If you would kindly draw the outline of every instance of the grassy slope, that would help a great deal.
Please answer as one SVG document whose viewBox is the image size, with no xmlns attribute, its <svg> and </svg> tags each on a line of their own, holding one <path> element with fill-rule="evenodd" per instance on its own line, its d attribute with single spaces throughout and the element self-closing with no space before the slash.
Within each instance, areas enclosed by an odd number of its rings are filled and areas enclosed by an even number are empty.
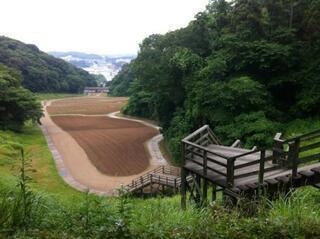
<svg viewBox="0 0 320 239">
<path fill-rule="evenodd" d="M 61 178 L 58 173 L 50 151 L 49 150 L 45 139 L 40 129 L 37 126 L 29 125 L 24 128 L 23 133 L 15 133 L 7 131 L 3 132 L 2 130 L 0 134 L 10 138 L 12 141 L 21 143 L 24 147 L 27 158 L 31 160 L 31 166 L 32 170 L 29 174 L 32 178 L 32 186 L 34 190 L 53 194 L 67 198 L 80 195 L 77 191 L 69 187 Z M 0 154 L 0 182 L 6 182 L 7 186 L 11 186 L 16 180 L 14 175 L 18 174 L 19 163 L 20 163 L 18 159 L 19 155 L 15 156 L 17 159 L 10 159 L 6 156 Z"/>
<path fill-rule="evenodd" d="M 73 189 L 65 183 L 58 173 L 53 159 L 41 130 L 38 126 L 27 124 L 24 128 L 22 132 L 18 133 L 7 131 L 6 132 L 0 131 L 0 135 L 7 137 L 12 141 L 17 142 L 23 145 L 28 159 L 31 159 L 31 165 L 32 171 L 29 173 L 32 178 L 32 186 L 34 190 L 41 192 L 45 192 L 50 194 L 67 200 L 71 200 L 75 197 L 83 196 L 83 194 Z M 14 186 L 16 182 L 15 174 L 17 176 L 19 165 L 19 160 L 8 159 L 8 157 L 0 154 L 0 185 L 3 184 L 10 187 Z M 64 94 L 51 93 L 47 94 L 35 94 L 39 100 L 54 99 L 80 96 L 77 94 Z"/>
<path fill-rule="evenodd" d="M 60 93 L 35 93 L 36 96 L 39 101 L 45 100 L 58 99 L 64 98 L 75 97 L 83 96 L 83 94 L 76 94 Z"/>
<path fill-rule="evenodd" d="M 147 238 L 194 238 L 197 234 L 199 239 L 209 235 L 213 237 L 218 236 L 230 238 L 254 238 L 258 235 L 268 238 L 275 233 L 281 238 L 286 237 L 298 237 L 302 235 L 320 236 L 317 231 L 320 224 L 319 191 L 312 188 L 307 188 L 298 191 L 292 199 L 280 200 L 269 205 L 270 210 L 263 209 L 252 217 L 243 216 L 251 210 L 247 205 L 240 210 L 235 210 L 231 213 L 214 204 L 204 211 L 190 208 L 186 211 L 180 210 L 180 197 L 147 199 L 129 199 L 125 204 L 127 215 L 121 211 L 122 204 L 120 199 L 107 198 L 99 199 L 95 196 L 89 196 L 90 200 L 100 200 L 111 212 L 101 210 L 92 204 L 91 220 L 105 216 L 103 223 L 110 223 L 107 225 L 118 225 L 115 230 L 119 230 L 122 234 L 124 229 L 108 218 L 108 214 L 122 220 L 126 220 L 131 233 Z M 29 172 L 33 179 L 32 189 L 46 196 L 49 201 L 55 200 L 60 204 L 65 205 L 61 208 L 58 206 L 48 207 L 51 215 L 50 222 L 54 232 L 45 232 L 50 234 L 55 232 L 60 238 L 62 231 L 67 230 L 69 234 L 80 236 L 86 235 L 87 231 L 81 231 L 83 226 L 76 216 L 82 213 L 84 202 L 85 194 L 76 191 L 63 182 L 57 172 L 50 152 L 39 128 L 28 124 L 22 133 L 0 132 L 1 136 L 5 135 L 14 141 L 23 143 L 28 156 L 32 161 L 33 172 Z M 13 189 L 17 183 L 17 179 L 14 175 L 18 173 L 19 160 L 9 159 L 5 154 L 0 154 L 0 189 Z M 291 135 L 320 127 L 320 120 L 311 119 L 302 121 L 297 120 L 288 125 L 286 134 Z M 102 222 L 97 221 L 92 224 L 89 230 L 92 236 L 101 228 Z M 62 227 L 63 221 L 70 219 L 72 227 L 80 226 L 77 232 Z M 63 214 L 65 206 L 71 214 Z"/>
</svg>

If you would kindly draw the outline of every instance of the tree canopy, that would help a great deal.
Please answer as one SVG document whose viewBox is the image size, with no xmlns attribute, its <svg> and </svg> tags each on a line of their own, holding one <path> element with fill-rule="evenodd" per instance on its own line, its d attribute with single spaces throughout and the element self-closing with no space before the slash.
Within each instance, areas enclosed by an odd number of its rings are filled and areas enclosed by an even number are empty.
<svg viewBox="0 0 320 239">
<path fill-rule="evenodd" d="M 235 0 L 231 2 L 223 0 L 210 1 L 205 11 L 197 14 L 187 27 L 162 35 L 151 35 L 141 43 L 138 57 L 127 68 L 132 70 L 132 74 L 120 83 L 119 79 L 124 73 L 124 69 L 113 82 L 113 89 L 130 86 L 130 100 L 124 111 L 129 114 L 147 117 L 158 121 L 164 129 L 166 139 L 174 155 L 178 158 L 180 139 L 184 136 L 203 124 L 207 123 L 214 127 L 217 134 L 226 144 L 237 138 L 243 140 L 247 146 L 270 144 L 270 139 L 284 123 L 296 118 L 319 115 L 320 93 L 320 30 L 319 24 L 320 14 L 320 0 L 305 1 L 297 0 Z"/>
<path fill-rule="evenodd" d="M 36 121 L 42 116 L 42 112 L 40 104 L 29 90 L 24 89 L 21 85 L 21 75 L 17 71 L 0 64 L 0 129 L 4 129 L 19 130 L 23 125 L 26 120 L 31 120 Z"/>
<path fill-rule="evenodd" d="M 124 64 L 120 72 L 116 75 L 110 83 L 110 94 L 114 96 L 128 96 L 129 94 L 129 89 L 130 85 L 134 78 L 133 72 L 130 64 Z"/>
<path fill-rule="evenodd" d="M 0 63 L 17 70 L 22 74 L 22 86 L 34 92 L 64 92 L 77 93 L 82 91 L 85 86 L 96 86 L 96 81 L 94 77 L 87 72 L 68 63 L 62 60 L 49 55 L 41 51 L 34 45 L 21 43 L 23 42 L 0 36 Z"/>
</svg>

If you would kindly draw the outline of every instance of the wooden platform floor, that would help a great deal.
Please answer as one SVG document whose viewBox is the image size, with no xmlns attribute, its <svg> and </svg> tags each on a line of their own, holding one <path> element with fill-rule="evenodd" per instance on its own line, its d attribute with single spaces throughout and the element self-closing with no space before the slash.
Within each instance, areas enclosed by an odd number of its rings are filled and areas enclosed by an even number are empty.
<svg viewBox="0 0 320 239">
<path fill-rule="evenodd" d="M 208 168 L 206 177 L 203 172 L 203 158 L 199 156 L 193 156 L 193 160 L 187 160 L 184 168 L 205 178 L 211 182 L 219 186 L 223 187 L 227 187 L 227 178 L 209 169 L 212 168 L 226 174 L 226 168 L 218 164 L 213 162 L 207 161 Z M 235 169 L 234 173 L 235 177 L 234 183 L 234 187 L 236 187 L 247 184 L 255 183 L 259 182 L 258 181 L 259 164 L 255 164 L 243 168 Z M 265 163 L 265 170 L 264 179 L 276 178 L 282 176 L 286 175 L 291 174 L 291 169 L 283 168 L 276 169 L 277 164 L 273 164 L 271 160 Z M 210 145 L 206 147 L 215 152 L 225 156 L 230 157 L 238 155 L 245 153 L 250 152 L 250 150 L 239 148 L 233 148 L 225 146 L 215 145 Z M 255 161 L 260 159 L 260 153 L 255 153 L 237 159 L 235 162 L 235 167 L 243 164 Z M 222 163 L 227 164 L 227 159 L 213 155 L 212 153 L 208 153 L 208 156 Z M 302 167 L 297 171 L 303 170 L 307 170 L 314 167 L 320 166 L 320 163 Z M 272 151 L 266 151 L 266 159 L 272 155 Z M 237 176 L 248 173 L 252 174 L 245 177 L 237 178 Z M 272 167 L 274 169 L 268 172 Z"/>
</svg>

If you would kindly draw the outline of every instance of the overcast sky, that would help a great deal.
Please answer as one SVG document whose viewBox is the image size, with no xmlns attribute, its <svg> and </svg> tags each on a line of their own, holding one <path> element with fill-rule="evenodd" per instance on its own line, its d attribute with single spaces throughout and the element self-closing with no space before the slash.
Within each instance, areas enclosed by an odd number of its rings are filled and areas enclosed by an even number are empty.
<svg viewBox="0 0 320 239">
<path fill-rule="evenodd" d="M 208 0 L 1 0 L 0 23 L 0 35 L 11 37 L 27 43 L 36 44 L 42 51 L 80 51 L 89 53 L 108 54 L 115 54 L 136 53 L 140 42 L 149 35 L 155 33 L 165 33 L 170 30 L 174 30 L 186 26 L 194 17 L 196 13 L 204 10 Z"/>
</svg>

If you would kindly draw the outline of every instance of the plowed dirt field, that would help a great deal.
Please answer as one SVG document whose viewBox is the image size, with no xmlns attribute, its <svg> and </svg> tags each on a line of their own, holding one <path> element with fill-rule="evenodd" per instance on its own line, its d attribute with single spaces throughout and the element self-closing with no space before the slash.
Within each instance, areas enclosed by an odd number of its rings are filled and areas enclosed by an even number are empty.
<svg viewBox="0 0 320 239">
<path fill-rule="evenodd" d="M 120 110 L 123 105 L 127 102 L 127 98 L 123 97 L 111 98 L 113 97 L 81 97 L 79 98 L 73 98 L 54 101 L 52 103 L 47 109 L 50 115 L 65 114 L 79 114 L 92 115 L 105 114 Z"/>
<path fill-rule="evenodd" d="M 54 123 L 70 134 L 85 151 L 88 157 L 97 169 L 102 173 L 113 176 L 125 176 L 137 174 L 141 172 L 147 168 L 149 164 L 148 154 L 144 146 L 145 142 L 154 136 L 158 134 L 157 130 L 137 122 L 110 118 L 106 116 L 51 116 Z M 101 106 L 105 114 L 107 110 L 118 106 L 112 106 L 112 104 L 118 105 L 117 101 L 113 102 L 105 101 L 106 106 Z M 86 102 L 85 104 L 91 113 L 98 111 L 91 110 L 92 105 Z M 56 101 L 61 105 L 62 101 Z M 65 113 L 71 113 L 68 109 Z M 92 104 L 96 102 L 92 100 Z M 50 105 L 49 112 L 51 107 Z"/>
</svg>

